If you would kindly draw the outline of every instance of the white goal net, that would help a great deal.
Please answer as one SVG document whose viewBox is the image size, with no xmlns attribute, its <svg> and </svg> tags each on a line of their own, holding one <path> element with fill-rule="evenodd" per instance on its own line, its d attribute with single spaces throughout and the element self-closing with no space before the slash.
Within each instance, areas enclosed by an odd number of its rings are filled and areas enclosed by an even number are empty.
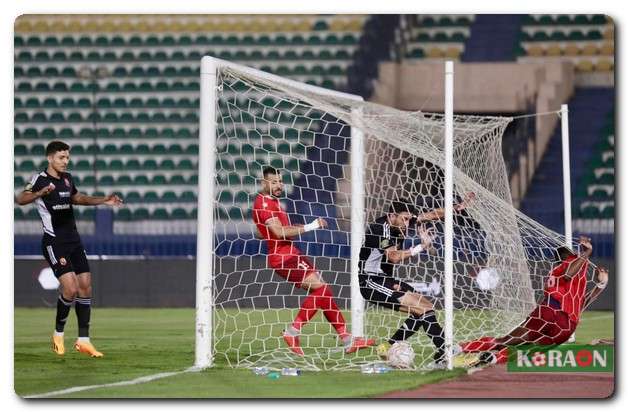
<svg viewBox="0 0 628 412">
<path fill-rule="evenodd" d="M 198 206 L 213 212 L 211 227 L 198 227 L 213 243 L 199 243 L 199 255 L 213 257 L 210 275 L 201 268 L 201 276 L 210 276 L 212 288 L 200 289 L 199 296 L 210 293 L 210 311 L 211 347 L 207 349 L 215 364 L 236 367 L 299 368 L 307 370 L 346 370 L 379 360 L 374 347 L 347 354 L 334 329 L 320 311 L 301 330 L 302 357 L 291 352 L 282 339 L 282 332 L 292 323 L 308 293 L 278 275 L 268 263 L 266 242 L 260 237 L 251 215 L 254 200 L 261 189 L 262 168 L 271 166 L 279 170 L 285 187 L 280 202 L 293 224 L 306 224 L 321 216 L 329 223 L 327 228 L 308 232 L 294 239 L 294 245 L 311 260 L 329 286 L 349 326 L 351 320 L 351 229 L 362 231 L 376 219 L 387 214 L 392 201 L 406 199 L 422 213 L 444 207 L 444 116 L 436 114 L 406 112 L 366 102 L 354 97 L 290 81 L 216 60 L 215 87 L 202 89 L 204 102 L 201 115 L 215 134 L 215 153 L 210 154 L 201 147 L 200 157 L 207 156 L 215 163 L 212 198 Z M 456 115 L 454 122 L 454 203 L 473 193 L 473 201 L 454 216 L 453 330 L 454 342 L 486 336 L 502 336 L 521 322 L 541 298 L 544 281 L 555 262 L 554 251 L 564 244 L 564 238 L 519 213 L 512 204 L 500 139 L 511 118 Z M 441 219 L 424 223 L 435 233 L 431 248 L 395 266 L 395 277 L 408 283 L 433 302 L 437 318 L 443 326 L 444 223 Z M 400 327 L 407 315 L 367 303 L 363 324 L 363 335 L 383 343 Z M 361 204 L 351 197 L 352 176 L 350 167 L 352 135 L 359 131 L 364 139 L 363 171 L 364 222 L 351 222 L 352 205 Z M 422 329 L 408 340 L 416 354 L 414 368 L 423 369 L 430 365 L 435 347 Z M 404 248 L 421 243 L 413 223 L 408 230 Z"/>
</svg>

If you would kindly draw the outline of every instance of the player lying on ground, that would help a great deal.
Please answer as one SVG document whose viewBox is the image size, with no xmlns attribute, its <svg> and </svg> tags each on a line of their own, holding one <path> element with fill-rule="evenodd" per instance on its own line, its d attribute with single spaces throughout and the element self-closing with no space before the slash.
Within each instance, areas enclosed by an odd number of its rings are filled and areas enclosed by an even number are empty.
<svg viewBox="0 0 628 412">
<path fill-rule="evenodd" d="M 52 141 L 47 145 L 46 152 L 48 166 L 46 170 L 34 175 L 23 191 L 15 199 L 20 206 L 35 202 L 42 221 L 43 231 L 42 245 L 43 255 L 52 269 L 61 286 L 61 292 L 58 298 L 55 329 L 52 339 L 52 350 L 59 355 L 65 355 L 64 329 L 71 306 L 74 302 L 78 323 L 78 339 L 75 344 L 76 350 L 94 357 L 103 357 L 102 353 L 96 350 L 90 341 L 89 334 L 92 289 L 91 284 L 91 275 L 85 251 L 76 227 L 73 211 L 73 205 L 104 205 L 118 206 L 122 204 L 122 200 L 114 194 L 104 197 L 93 197 L 78 192 L 71 175 L 67 170 L 69 159 L 69 145 L 59 141 Z"/>
<path fill-rule="evenodd" d="M 300 345 L 299 336 L 302 328 L 320 309 L 325 317 L 335 329 L 343 343 L 346 353 L 352 353 L 358 350 L 375 344 L 374 340 L 361 337 L 353 337 L 347 331 L 345 320 L 334 299 L 332 289 L 322 278 L 320 274 L 313 264 L 293 243 L 291 239 L 311 230 L 327 227 L 327 222 L 321 217 L 306 225 L 291 225 L 287 214 L 282 210 L 279 199 L 283 192 L 283 184 L 279 172 L 270 166 L 263 170 L 262 191 L 258 194 L 254 202 L 252 216 L 260 234 L 267 241 L 268 251 L 268 264 L 278 275 L 310 293 L 303 301 L 301 307 L 293 323 L 283 333 L 283 338 L 291 350 L 298 355 L 305 355 Z"/>
<path fill-rule="evenodd" d="M 431 249 L 432 234 L 421 225 L 417 229 L 422 243 L 407 249 L 402 249 L 410 221 L 415 219 L 417 223 L 440 219 L 444 216 L 444 211 L 440 209 L 417 215 L 414 207 L 405 200 L 392 202 L 388 214 L 378 218 L 366 228 L 365 241 L 360 253 L 360 268 L 359 281 L 361 293 L 365 300 L 373 304 L 409 314 L 409 316 L 388 341 L 379 345 L 377 351 L 380 356 L 385 357 L 391 345 L 409 338 L 422 328 L 430 338 L 436 348 L 433 361 L 440 367 L 445 359 L 443 331 L 436 318 L 432 303 L 428 298 L 420 294 L 409 284 L 393 277 L 393 266 L 418 255 L 423 251 Z M 473 195 L 469 194 L 463 203 L 456 205 L 456 212 L 462 211 L 472 199 Z"/>
<path fill-rule="evenodd" d="M 586 237 L 580 237 L 579 244 L 581 249 L 579 254 L 574 253 L 566 247 L 557 248 L 557 260 L 560 264 L 550 272 L 544 290 L 544 299 L 528 316 L 521 325 L 517 327 L 507 335 L 502 337 L 486 337 L 459 344 L 465 353 L 481 353 L 472 365 L 477 365 L 489 363 L 506 363 L 508 354 L 507 347 L 528 344 L 551 345 L 559 345 L 565 343 L 574 332 L 579 322 L 581 313 L 601 294 L 608 282 L 608 271 L 603 268 L 596 268 L 596 286 L 587 292 L 587 282 L 586 275 L 592 250 L 591 240 Z"/>
</svg>

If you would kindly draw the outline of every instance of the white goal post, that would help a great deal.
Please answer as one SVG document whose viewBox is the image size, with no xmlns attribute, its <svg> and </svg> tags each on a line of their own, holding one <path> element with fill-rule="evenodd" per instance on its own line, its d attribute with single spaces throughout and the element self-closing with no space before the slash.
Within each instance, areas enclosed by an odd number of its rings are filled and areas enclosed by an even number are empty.
<svg viewBox="0 0 628 412">
<path fill-rule="evenodd" d="M 401 247 L 406 250 L 420 244 L 426 229 L 434 233 L 428 248 L 394 266 L 394 276 L 433 302 L 436 321 L 443 327 L 447 367 L 451 368 L 454 345 L 485 336 L 501 336 L 520 324 L 542 298 L 545 282 L 556 261 L 556 250 L 565 244 L 565 238 L 520 213 L 512 204 L 507 168 L 502 153 L 502 136 L 512 117 L 453 115 L 453 62 L 446 62 L 443 72 L 446 93 L 443 113 L 407 112 L 365 101 L 359 96 L 329 90 L 207 56 L 201 60 L 201 73 L 196 284 L 195 367 L 201 369 L 216 365 L 246 368 L 261 367 L 277 370 L 290 366 L 307 370 L 352 370 L 380 361 L 374 347 L 355 352 L 345 351 L 338 338 L 344 335 L 336 318 L 344 316 L 352 334 L 385 342 L 402 329 L 408 315 L 363 301 L 358 278 L 360 251 L 372 224 L 388 225 L 392 205 L 401 200 L 414 206 L 422 220 L 408 225 Z M 253 202 L 261 188 L 262 170 L 269 165 L 279 171 L 286 191 L 278 198 L 292 225 L 324 218 L 329 227 L 305 233 L 292 242 L 315 267 L 333 294 L 335 316 L 324 306 L 315 306 L 314 314 L 298 329 L 305 357 L 291 352 L 282 338 L 283 330 L 294 325 L 310 296 L 271 265 L 266 242 L 258 235 L 252 214 Z M 416 353 L 413 369 L 428 370 L 440 357 L 426 321 L 407 341 Z M 593 264 L 586 279 L 592 281 Z M 388 248 L 382 239 L 380 249 Z"/>
<path fill-rule="evenodd" d="M 214 226 L 213 206 L 215 201 L 215 182 L 216 112 L 217 90 L 216 77 L 218 67 L 233 67 L 244 73 L 251 73 L 262 78 L 324 95 L 335 96 L 357 101 L 364 101 L 361 96 L 339 92 L 297 82 L 261 71 L 205 55 L 201 60 L 200 87 L 199 173 L 197 237 L 196 288 L 196 312 L 195 367 L 203 369 L 212 366 L 212 342 L 213 276 L 214 241 L 212 234 L 208 229 Z M 355 206 L 351 210 L 351 293 L 352 335 L 361 337 L 364 332 L 364 301 L 360 293 L 358 283 L 358 268 L 359 254 L 364 232 L 364 194 L 363 167 L 364 151 L 362 134 L 358 128 L 352 127 L 351 144 L 351 199 Z"/>
</svg>

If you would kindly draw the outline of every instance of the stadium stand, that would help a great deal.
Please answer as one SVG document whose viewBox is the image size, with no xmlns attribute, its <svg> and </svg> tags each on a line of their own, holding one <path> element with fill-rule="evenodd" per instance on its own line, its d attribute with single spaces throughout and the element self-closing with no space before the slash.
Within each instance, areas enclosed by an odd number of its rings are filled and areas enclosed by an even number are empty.
<svg viewBox="0 0 628 412">
<path fill-rule="evenodd" d="M 202 55 L 212 55 L 300 81 L 338 90 L 349 89 L 348 72 L 359 49 L 367 16 L 339 15 L 181 16 L 175 19 L 158 16 L 29 15 L 16 20 L 14 41 L 15 51 L 15 190 L 19 191 L 34 172 L 46 166 L 43 157 L 44 144 L 53 139 L 65 139 L 72 147 L 72 170 L 81 190 L 89 194 L 115 191 L 128 199 L 128 210 L 106 217 L 114 222 L 113 231 L 117 234 L 145 233 L 148 226 L 140 223 L 145 220 L 164 221 L 162 226 L 177 225 L 183 235 L 195 232 L 191 222 L 196 215 L 195 191 L 198 147 L 199 65 Z M 233 175 L 242 176 L 238 191 L 253 191 L 262 166 L 249 167 L 254 154 L 251 147 L 232 145 L 218 150 L 232 160 Z M 246 212 L 248 199 L 232 192 L 224 201 L 225 212 L 221 217 Z M 287 136 L 285 142 L 276 149 L 279 154 L 288 152 L 305 161 L 306 154 L 302 145 Z M 85 228 L 82 233 L 95 233 L 94 214 L 77 213 Z M 34 208 L 16 209 L 15 219 L 35 219 Z M 37 233 L 36 229 L 28 227 L 24 234 Z M 98 210 L 97 217 L 102 218 L 108 212 Z M 234 176 L 220 175 L 219 182 Z M 24 227 L 17 224 L 16 235 Z M 285 166 L 300 170 L 293 164 Z"/>
<path fill-rule="evenodd" d="M 613 256 L 614 216 L 614 90 L 610 88 L 579 88 L 569 102 L 570 118 L 570 141 L 573 229 L 575 233 L 586 233 L 591 234 L 597 247 L 596 256 Z M 522 211 L 531 217 L 559 233 L 564 233 L 562 179 L 561 131 L 558 125 L 552 137 L 534 176 L 533 182 L 522 204 Z"/>
<path fill-rule="evenodd" d="M 315 15 L 207 16 L 193 15 L 168 18 L 163 16 L 105 15 L 21 16 L 14 25 L 15 191 L 19 191 L 35 170 L 44 168 L 43 146 L 52 139 L 63 139 L 72 145 L 72 169 L 81 190 L 90 194 L 117 191 L 127 200 L 128 209 L 109 214 L 107 210 L 78 214 L 83 233 L 96 233 L 98 221 L 110 224 L 115 234 L 129 236 L 129 243 L 115 248 L 137 252 L 131 236 L 150 231 L 142 222 L 152 220 L 179 228 L 174 231 L 183 235 L 194 233 L 195 195 L 198 145 L 199 59 L 208 54 L 312 84 L 369 97 L 378 74 L 378 61 L 396 59 L 484 61 L 533 61 L 537 59 L 567 59 L 574 62 L 579 73 L 612 73 L 614 69 L 614 25 L 603 15 L 468 15 Z M 575 197 L 575 217 L 580 228 L 613 215 L 614 134 L 607 133 L 578 184 L 585 182 L 587 188 Z M 219 183 L 231 182 L 236 188 L 224 198 L 217 217 L 225 219 L 247 211 L 245 197 L 237 193 L 252 191 L 262 166 L 254 161 L 256 148 L 246 144 L 232 144 L 218 148 L 220 157 L 231 162 L 217 178 Z M 291 152 L 301 164 L 286 165 L 303 173 L 313 169 L 316 159 L 288 133 L 274 150 L 279 154 Z M 16 225 L 16 234 L 38 234 L 34 208 L 15 209 L 14 218 L 34 225 Z M 38 254 L 37 241 L 16 242 L 16 253 Z M 495 39 L 489 51 L 476 45 L 486 44 L 484 28 L 492 28 Z M 312 142 L 325 150 L 339 143 L 312 138 Z M 286 176 L 288 183 L 304 184 L 302 174 Z M 181 253 L 195 253 L 191 248 L 181 248 Z"/>
<path fill-rule="evenodd" d="M 440 59 L 444 58 L 458 60 L 464 51 L 466 41 L 470 35 L 470 26 L 476 15 L 407 15 L 404 24 L 408 26 L 404 32 L 405 42 L 402 54 L 406 59 Z"/>
<path fill-rule="evenodd" d="M 519 61 L 532 61 L 539 58 L 554 58 L 572 61 L 579 72 L 591 72 L 595 71 L 604 72 L 612 71 L 614 67 L 614 24 L 607 16 L 597 15 L 528 15 L 524 17 L 519 35 L 519 43 L 515 51 Z"/>
</svg>

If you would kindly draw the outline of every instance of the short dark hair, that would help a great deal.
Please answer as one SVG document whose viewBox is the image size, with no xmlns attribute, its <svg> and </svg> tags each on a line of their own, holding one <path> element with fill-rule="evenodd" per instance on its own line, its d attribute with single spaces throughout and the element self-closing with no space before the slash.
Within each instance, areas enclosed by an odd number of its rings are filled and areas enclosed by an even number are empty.
<svg viewBox="0 0 628 412">
<path fill-rule="evenodd" d="M 569 257 L 575 255 L 575 253 L 568 248 L 564 246 L 562 246 L 556 249 L 556 257 L 559 261 L 563 261 Z"/>
<path fill-rule="evenodd" d="M 279 172 L 274 167 L 268 166 L 263 169 L 263 175 L 265 179 L 269 174 L 279 174 Z"/>
<path fill-rule="evenodd" d="M 70 150 L 70 146 L 67 144 L 61 141 L 52 141 L 47 145 L 46 150 L 46 156 L 48 156 L 57 152 L 62 151 Z"/>
<path fill-rule="evenodd" d="M 397 214 L 405 212 L 407 212 L 411 214 L 416 214 L 416 210 L 414 206 L 406 199 L 400 199 L 392 202 L 389 209 L 389 213 L 393 213 Z"/>
</svg>

